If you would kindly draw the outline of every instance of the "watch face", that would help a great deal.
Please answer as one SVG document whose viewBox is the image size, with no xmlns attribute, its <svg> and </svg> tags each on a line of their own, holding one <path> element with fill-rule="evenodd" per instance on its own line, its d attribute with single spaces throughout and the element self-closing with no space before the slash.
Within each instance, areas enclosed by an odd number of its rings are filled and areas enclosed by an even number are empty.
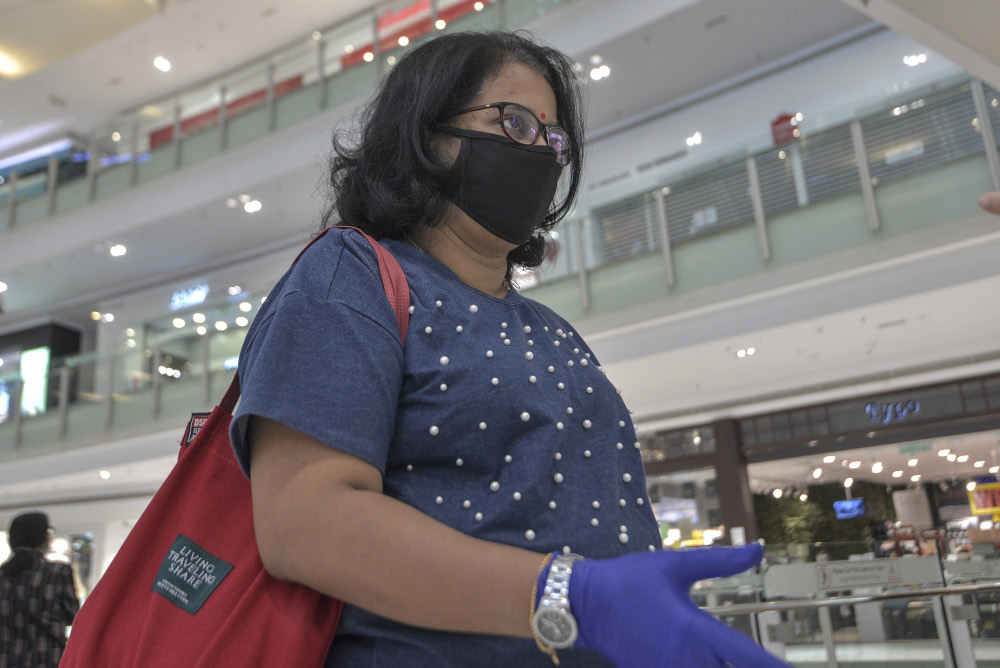
<svg viewBox="0 0 1000 668">
<path fill-rule="evenodd" d="M 573 644 L 577 636 L 577 629 L 575 620 L 569 613 L 557 608 L 540 608 L 534 616 L 534 627 L 543 643 L 557 649 L 568 647 Z"/>
</svg>

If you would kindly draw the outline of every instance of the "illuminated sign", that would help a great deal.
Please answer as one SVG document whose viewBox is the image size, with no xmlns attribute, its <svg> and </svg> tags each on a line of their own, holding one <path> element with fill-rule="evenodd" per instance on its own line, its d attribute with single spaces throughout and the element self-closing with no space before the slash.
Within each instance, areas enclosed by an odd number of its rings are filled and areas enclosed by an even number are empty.
<svg viewBox="0 0 1000 668">
<path fill-rule="evenodd" d="M 209 286 L 206 284 L 198 285 L 182 290 L 175 291 L 171 297 L 169 307 L 171 311 L 174 311 L 200 305 L 205 301 L 209 292 Z"/>
<path fill-rule="evenodd" d="M 877 422 L 884 425 L 888 425 L 894 422 L 899 422 L 908 416 L 920 413 L 920 402 L 912 399 L 906 402 L 882 403 L 875 401 L 869 402 L 865 408 L 867 414 L 872 422 Z"/>
</svg>

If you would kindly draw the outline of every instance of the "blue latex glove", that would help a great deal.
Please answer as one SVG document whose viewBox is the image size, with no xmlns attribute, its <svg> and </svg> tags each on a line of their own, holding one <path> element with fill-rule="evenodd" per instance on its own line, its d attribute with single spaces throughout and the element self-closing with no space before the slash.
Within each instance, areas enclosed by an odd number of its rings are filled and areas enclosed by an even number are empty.
<svg viewBox="0 0 1000 668">
<path fill-rule="evenodd" d="M 739 548 L 717 547 L 678 551 L 639 552 L 612 559 L 579 561 L 574 565 L 569 588 L 570 607 L 580 629 L 576 646 L 597 650 L 621 668 L 642 667 L 722 668 L 729 665 L 739 668 L 788 668 L 789 664 L 768 653 L 749 637 L 719 621 L 697 607 L 690 597 L 689 590 L 695 582 L 709 578 L 731 576 L 748 569 L 761 561 L 763 549 L 754 543 Z"/>
</svg>

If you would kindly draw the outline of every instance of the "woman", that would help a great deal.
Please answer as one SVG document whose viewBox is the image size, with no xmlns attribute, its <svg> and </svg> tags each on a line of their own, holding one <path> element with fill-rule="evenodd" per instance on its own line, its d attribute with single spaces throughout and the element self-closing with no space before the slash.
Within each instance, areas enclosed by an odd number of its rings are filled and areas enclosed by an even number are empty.
<svg viewBox="0 0 1000 668">
<path fill-rule="evenodd" d="M 56 668 L 66 644 L 65 628 L 71 624 L 79 608 L 71 566 L 46 561 L 44 554 L 49 548 L 51 532 L 47 515 L 39 512 L 21 514 L 12 520 L 7 537 L 13 554 L 0 568 L 0 668 Z"/>
<path fill-rule="evenodd" d="M 363 121 L 359 142 L 351 149 L 337 144 L 331 172 L 337 201 L 325 219 L 360 227 L 383 242 L 405 270 L 411 292 L 411 316 L 405 348 L 381 284 L 374 253 L 356 232 L 333 230 L 307 252 L 276 286 L 248 333 L 240 362 L 242 398 L 230 435 L 252 482 L 256 536 L 264 564 L 277 577 L 300 582 L 347 602 L 328 666 L 548 666 L 555 646 L 563 665 L 590 665 L 767 666 L 783 665 L 742 635 L 697 610 L 686 594 L 694 580 L 744 571 L 760 559 L 760 548 L 664 553 L 646 495 L 641 459 L 629 413 L 582 338 L 553 311 L 519 295 L 510 282 L 513 265 L 538 266 L 545 251 L 542 234 L 570 209 L 580 182 L 582 123 L 576 75 L 568 58 L 519 34 L 446 35 L 416 48 L 388 74 Z M 568 585 L 568 600 L 546 590 Z"/>
</svg>

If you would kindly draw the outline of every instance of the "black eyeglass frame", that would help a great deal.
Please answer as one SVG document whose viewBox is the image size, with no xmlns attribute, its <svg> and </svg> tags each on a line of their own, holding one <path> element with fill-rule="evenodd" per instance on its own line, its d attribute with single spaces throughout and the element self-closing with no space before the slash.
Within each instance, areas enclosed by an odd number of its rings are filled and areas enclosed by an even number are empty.
<svg viewBox="0 0 1000 668">
<path fill-rule="evenodd" d="M 468 113 L 493 108 L 497 109 L 500 115 L 502 133 L 511 140 L 523 145 L 532 145 L 537 139 L 537 135 L 529 142 L 522 141 L 510 135 L 503 123 L 503 110 L 505 106 L 510 105 L 518 106 L 526 112 L 533 118 L 545 140 L 547 145 L 551 146 L 549 135 L 549 130 L 553 128 L 562 132 L 566 139 L 566 146 L 562 152 L 566 162 L 559 161 L 561 165 L 565 166 L 569 164 L 571 152 L 569 149 L 572 139 L 568 131 L 561 126 L 545 124 L 529 109 L 522 104 L 508 101 L 501 101 L 492 103 L 470 107 L 456 112 L 454 116 L 462 115 Z M 560 152 L 556 151 L 558 159 Z"/>
</svg>

